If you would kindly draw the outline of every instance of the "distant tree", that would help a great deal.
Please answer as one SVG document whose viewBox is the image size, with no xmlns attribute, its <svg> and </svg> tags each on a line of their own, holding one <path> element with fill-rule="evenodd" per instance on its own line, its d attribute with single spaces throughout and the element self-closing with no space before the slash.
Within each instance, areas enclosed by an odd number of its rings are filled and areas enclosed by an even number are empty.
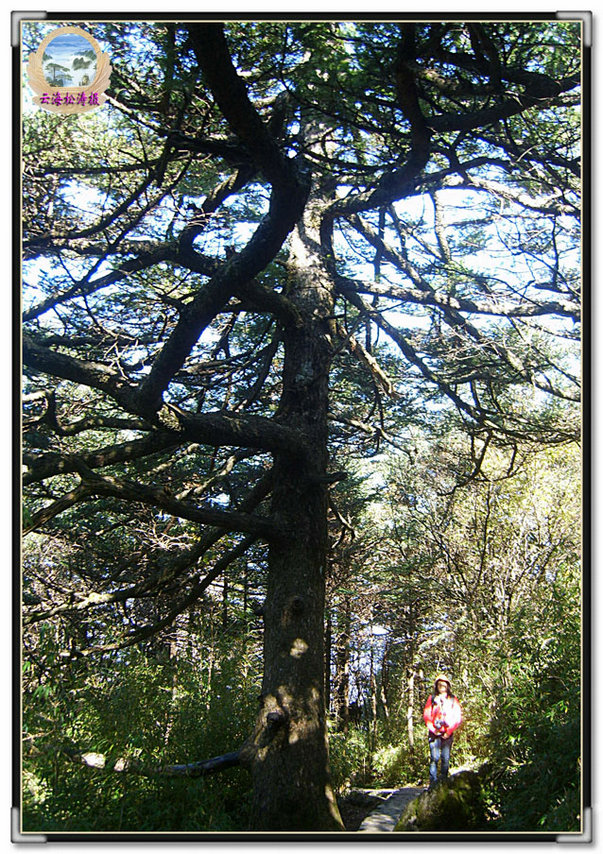
<svg viewBox="0 0 603 854">
<path fill-rule="evenodd" d="M 412 453 L 409 425 L 454 415 L 473 443 L 472 473 L 480 471 L 484 448 L 498 443 L 512 454 L 523 439 L 559 445 L 579 436 L 579 402 L 580 25 L 569 21 L 384 22 L 98 23 L 89 31 L 111 45 L 113 73 L 109 107 L 68 122 L 27 114 L 24 133 L 24 474 L 26 530 L 44 534 L 47 558 L 27 578 L 26 626 L 57 619 L 73 628 L 67 656 L 84 657 L 143 643 L 200 601 L 214 581 L 243 567 L 251 549 L 266 551 L 263 682 L 256 728 L 239 754 L 253 777 L 255 828 L 271 830 L 341 830 L 342 823 L 330 788 L 325 716 L 324 622 L 329 498 L 344 477 L 335 455 L 351 443 L 357 454 L 373 455 L 386 445 Z"/>
<path fill-rule="evenodd" d="M 58 70 L 64 74 L 68 74 L 68 68 L 55 62 L 49 62 L 46 67 L 52 71 L 52 80 L 49 82 L 55 83 L 57 82 L 56 73 Z"/>
<path fill-rule="evenodd" d="M 95 59 L 94 55 L 91 57 L 85 55 L 83 56 L 77 56 L 73 59 L 72 66 L 73 70 L 78 70 L 84 68 L 89 68 L 91 63 Z"/>
</svg>

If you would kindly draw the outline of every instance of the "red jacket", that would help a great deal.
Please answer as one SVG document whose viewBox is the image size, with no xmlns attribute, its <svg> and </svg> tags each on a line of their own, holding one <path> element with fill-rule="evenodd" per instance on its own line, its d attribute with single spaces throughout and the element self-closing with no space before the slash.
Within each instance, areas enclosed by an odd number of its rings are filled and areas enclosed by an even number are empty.
<svg viewBox="0 0 603 854">
<path fill-rule="evenodd" d="M 439 698 L 434 699 L 434 695 L 430 695 L 425 705 L 423 717 L 430 733 L 437 736 L 441 736 L 447 738 L 458 728 L 462 720 L 462 714 L 461 707 L 458 700 L 455 696 L 451 695 L 444 697 L 440 705 Z M 436 723 L 443 720 L 447 726 L 437 728 Z"/>
</svg>

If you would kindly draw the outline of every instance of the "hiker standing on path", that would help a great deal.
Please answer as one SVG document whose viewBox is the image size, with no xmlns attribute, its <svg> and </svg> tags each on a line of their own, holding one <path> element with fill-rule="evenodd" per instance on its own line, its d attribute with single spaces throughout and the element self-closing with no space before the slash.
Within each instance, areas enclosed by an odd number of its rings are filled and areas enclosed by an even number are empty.
<svg viewBox="0 0 603 854">
<path fill-rule="evenodd" d="M 429 697 L 425 705 L 423 718 L 428 728 L 428 733 L 430 752 L 430 784 L 428 788 L 432 789 L 438 780 L 438 763 L 441 759 L 440 779 L 445 779 L 448 775 L 449 763 L 454 731 L 459 727 L 462 717 L 461 707 L 457 698 L 452 693 L 450 680 L 445 675 L 441 674 L 436 677 L 433 693 Z"/>
</svg>

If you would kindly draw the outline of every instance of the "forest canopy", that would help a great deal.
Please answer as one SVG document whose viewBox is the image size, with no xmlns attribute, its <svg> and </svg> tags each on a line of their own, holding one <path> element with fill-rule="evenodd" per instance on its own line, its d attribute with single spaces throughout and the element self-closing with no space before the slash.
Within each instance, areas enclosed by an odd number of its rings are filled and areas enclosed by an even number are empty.
<svg viewBox="0 0 603 854">
<path fill-rule="evenodd" d="M 439 670 L 450 674 L 466 715 L 454 752 L 460 767 L 486 768 L 487 831 L 579 832 L 582 818 L 581 718 L 581 367 L 583 58 L 581 22 L 552 20 L 119 20 L 79 22 L 111 58 L 111 80 L 104 106 L 81 114 L 59 115 L 34 107 L 24 74 L 22 118 L 22 488 L 23 832 L 344 831 L 338 800 L 353 786 L 396 786 L 424 780 L 427 765 L 421 708 Z M 21 23 L 23 63 L 57 24 Z"/>
</svg>

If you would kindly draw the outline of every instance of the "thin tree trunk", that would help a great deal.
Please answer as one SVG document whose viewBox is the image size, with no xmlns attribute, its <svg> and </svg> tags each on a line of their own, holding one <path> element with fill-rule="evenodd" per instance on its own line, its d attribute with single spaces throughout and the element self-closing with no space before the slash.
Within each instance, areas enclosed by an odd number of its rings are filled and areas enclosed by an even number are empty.
<svg viewBox="0 0 603 854">
<path fill-rule="evenodd" d="M 349 729 L 350 710 L 349 704 L 350 668 L 350 642 L 351 620 L 351 606 L 350 599 L 346 595 L 338 613 L 338 635 L 336 649 L 336 711 L 339 730 L 347 734 Z"/>
<path fill-rule="evenodd" d="M 327 612 L 325 634 L 325 707 L 328 714 L 331 710 L 331 667 L 332 645 L 332 616 L 331 609 L 328 607 Z"/>
<path fill-rule="evenodd" d="M 248 607 L 248 568 L 246 562 L 245 564 L 243 574 L 243 613 L 245 618 L 247 617 Z"/>
<path fill-rule="evenodd" d="M 386 720 L 389 720 L 390 715 L 387 696 L 383 682 L 380 687 L 380 693 L 379 698 L 383 709 L 384 715 Z"/>
<path fill-rule="evenodd" d="M 415 676 L 414 667 L 411 666 L 407 684 L 407 724 L 408 740 L 410 751 L 414 752 L 414 688 Z"/>
<path fill-rule="evenodd" d="M 172 667 L 172 675 L 171 698 L 170 705 L 166 717 L 166 724 L 164 738 L 164 745 L 168 744 L 173 726 L 177 702 L 178 688 L 178 671 L 177 667 L 178 647 L 176 640 L 172 639 L 169 643 L 169 660 Z"/>
<path fill-rule="evenodd" d="M 388 698 L 389 690 L 390 670 L 389 665 L 390 647 L 389 643 L 386 643 L 381 664 L 381 675 L 379 697 L 383 710 L 386 721 L 389 720 L 390 715 L 389 711 Z"/>
<path fill-rule="evenodd" d="M 374 653 L 371 645 L 370 666 L 370 745 L 371 753 L 375 751 L 377 736 L 377 687 L 374 662 Z"/>
<path fill-rule="evenodd" d="M 225 573 L 223 580 L 222 605 L 222 624 L 223 628 L 226 628 L 228 624 L 228 600 L 229 590 L 228 579 Z"/>
</svg>

